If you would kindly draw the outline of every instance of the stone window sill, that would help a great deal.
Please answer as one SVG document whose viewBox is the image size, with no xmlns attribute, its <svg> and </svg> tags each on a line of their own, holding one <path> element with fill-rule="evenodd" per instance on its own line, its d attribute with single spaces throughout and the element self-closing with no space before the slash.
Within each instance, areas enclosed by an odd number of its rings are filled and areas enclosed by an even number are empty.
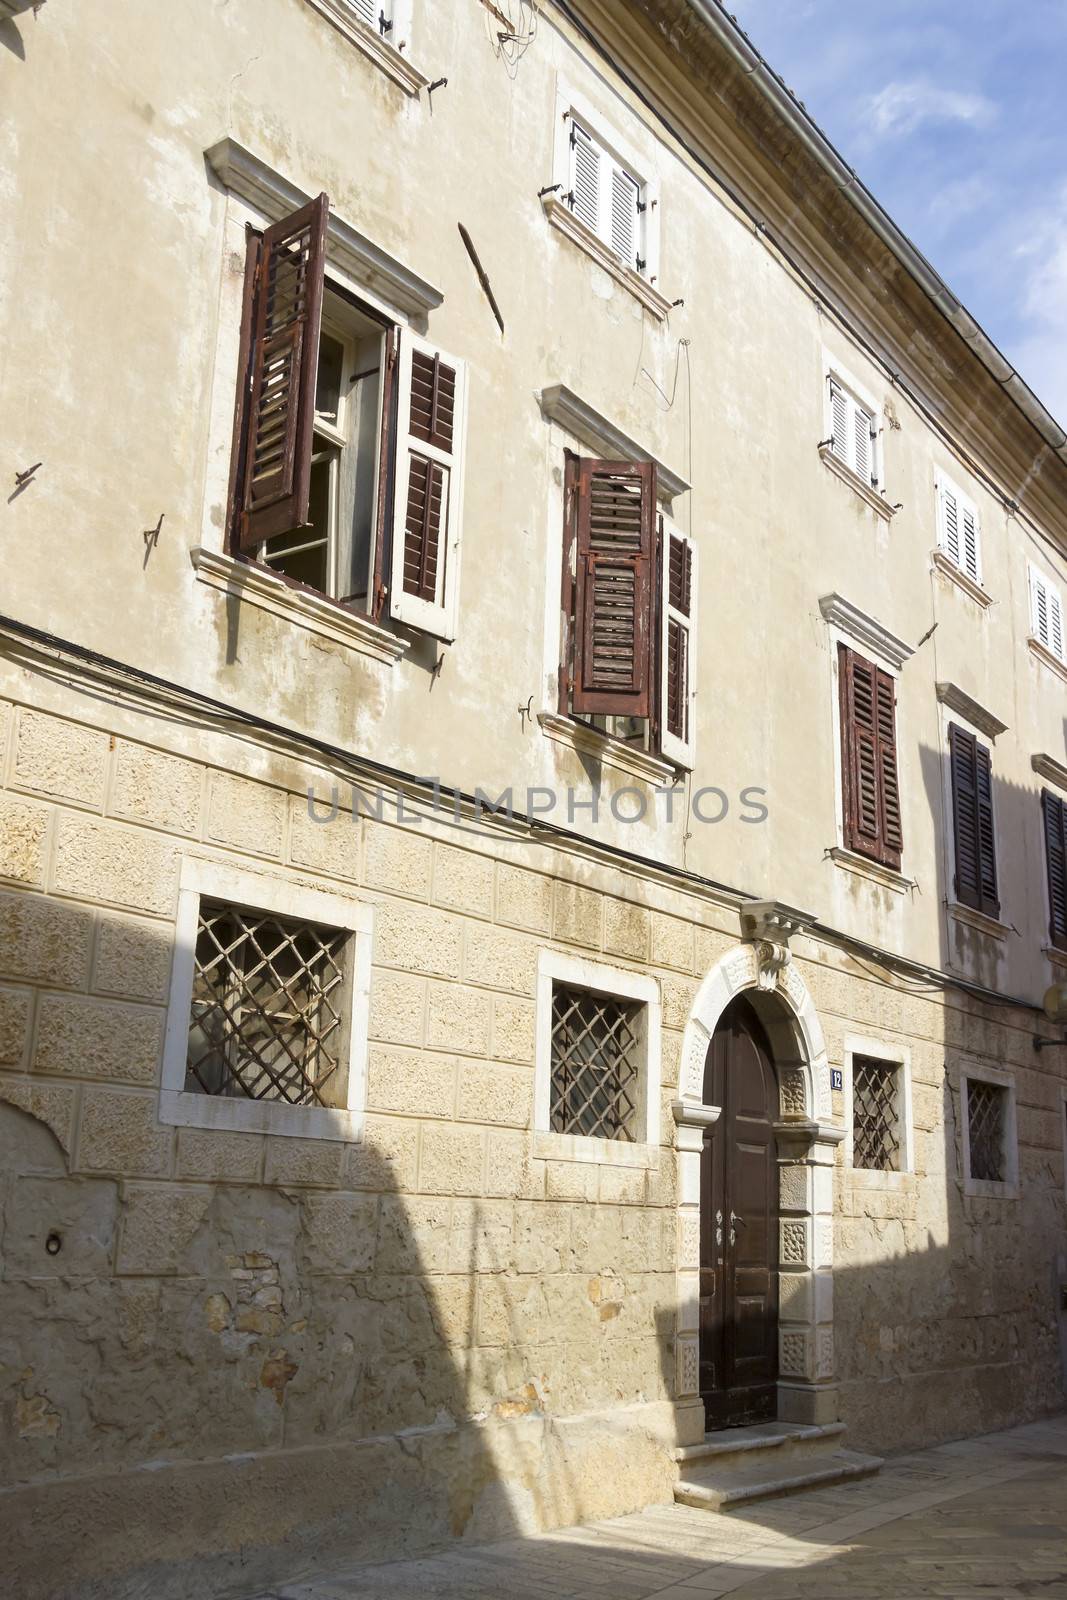
<svg viewBox="0 0 1067 1600">
<path fill-rule="evenodd" d="M 1018 1184 L 964 1178 L 964 1195 L 979 1198 L 1002 1199 L 1016 1202 L 1020 1197 L 1020 1188 Z"/>
<path fill-rule="evenodd" d="M 309 4 L 322 15 L 357 48 L 408 94 L 415 97 L 430 80 L 416 69 L 399 50 L 385 40 L 378 30 L 365 22 L 345 0 L 308 0 Z"/>
<path fill-rule="evenodd" d="M 619 1140 L 558 1133 L 547 1129 L 533 1132 L 531 1153 L 533 1158 L 649 1170 L 657 1170 L 660 1163 L 660 1147 L 645 1143 L 631 1143 Z"/>
<path fill-rule="evenodd" d="M 671 308 L 670 302 L 646 279 L 632 269 L 625 266 L 591 228 L 587 227 L 555 194 L 543 197 L 543 207 L 549 222 L 588 254 L 605 271 L 626 289 L 649 311 L 659 320 L 665 320 Z"/>
<path fill-rule="evenodd" d="M 1005 940 L 1011 930 L 1007 925 L 997 919 L 968 907 L 951 902 L 947 909 L 951 919 L 997 939 Z"/>
<path fill-rule="evenodd" d="M 845 483 L 850 487 L 880 516 L 889 523 L 896 513 L 896 508 L 888 502 L 884 495 L 875 489 L 836 456 L 830 445 L 820 445 L 819 455 L 826 466 Z"/>
<path fill-rule="evenodd" d="M 914 888 L 914 882 L 899 872 L 884 866 L 852 851 L 839 847 L 833 847 L 828 853 L 829 857 L 840 869 L 868 879 L 897 893 L 902 894 Z"/>
<path fill-rule="evenodd" d="M 952 561 L 945 551 L 935 548 L 931 553 L 931 560 L 934 568 L 955 584 L 970 598 L 984 609 L 992 604 L 992 596 L 978 583 Z"/>
<path fill-rule="evenodd" d="M 266 568 L 197 546 L 191 552 L 191 558 L 198 580 L 227 595 L 255 606 L 319 636 L 348 647 L 371 659 L 391 665 L 402 658 L 408 647 L 406 642 L 366 618 L 323 596 L 291 587 Z"/>
<path fill-rule="evenodd" d="M 537 716 L 544 735 L 581 755 L 588 755 L 605 765 L 621 770 L 648 783 L 659 786 L 670 786 L 678 782 L 678 774 L 671 764 L 642 750 L 635 749 L 622 740 L 588 727 L 573 719 L 556 713 L 543 712 Z"/>
<path fill-rule="evenodd" d="M 162 1124 L 230 1132 L 241 1132 L 357 1143 L 362 1135 L 363 1113 L 342 1108 L 304 1107 L 264 1101 L 231 1099 L 199 1093 L 161 1089 L 159 1095 L 159 1119 Z"/>
<path fill-rule="evenodd" d="M 914 1172 L 896 1169 L 886 1171 L 867 1168 L 855 1167 L 848 1162 L 843 1169 L 853 1191 L 872 1191 L 896 1193 L 913 1193 L 916 1186 Z"/>
<path fill-rule="evenodd" d="M 1048 944 L 1043 947 L 1043 954 L 1052 965 L 1067 972 L 1067 949 L 1062 949 Z"/>
<path fill-rule="evenodd" d="M 1062 661 L 1055 655 L 1034 636 L 1030 636 L 1027 641 L 1030 652 L 1034 655 L 1037 660 L 1050 669 L 1067 682 L 1067 662 Z"/>
</svg>

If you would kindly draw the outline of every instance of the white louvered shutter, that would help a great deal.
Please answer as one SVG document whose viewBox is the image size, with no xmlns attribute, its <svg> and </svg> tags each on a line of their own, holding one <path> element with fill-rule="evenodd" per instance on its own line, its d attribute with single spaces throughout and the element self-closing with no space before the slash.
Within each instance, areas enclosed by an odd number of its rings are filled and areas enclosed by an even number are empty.
<svg viewBox="0 0 1067 1600">
<path fill-rule="evenodd" d="M 959 504 L 954 490 L 947 485 L 941 485 L 941 546 L 955 566 L 961 566 L 960 523 Z"/>
<path fill-rule="evenodd" d="M 389 8 L 388 0 L 365 0 L 350 0 L 353 9 L 362 20 L 375 27 L 379 28 L 379 14 L 384 11 L 387 15 Z"/>
<path fill-rule="evenodd" d="M 1067 659 L 1067 637 L 1065 633 L 1062 600 L 1059 592 L 1032 565 L 1029 570 L 1031 605 L 1031 624 L 1033 634 L 1040 643 L 1060 660 Z"/>
<path fill-rule="evenodd" d="M 872 463 L 872 417 L 858 405 L 853 406 L 853 429 L 855 445 L 855 454 L 853 464 L 855 472 L 866 482 L 871 482 L 873 478 Z"/>
<path fill-rule="evenodd" d="M 981 583 L 981 571 L 977 514 L 970 506 L 964 504 L 962 508 L 962 544 L 960 565 L 965 573 L 977 583 Z"/>
<path fill-rule="evenodd" d="M 466 368 L 463 362 L 448 355 L 404 327 L 399 332 L 397 396 L 397 434 L 389 600 L 391 616 L 447 641 L 456 636 L 462 496 L 462 465 L 466 412 Z"/>
<path fill-rule="evenodd" d="M 692 769 L 695 757 L 695 700 L 697 680 L 697 547 L 667 516 L 660 517 L 661 554 L 660 742 L 663 755 L 680 766 Z"/>
<path fill-rule="evenodd" d="M 575 215 L 594 231 L 601 233 L 601 210 L 600 199 L 601 177 L 601 152 L 583 128 L 572 119 L 571 126 L 571 185 L 572 209 Z"/>
<path fill-rule="evenodd" d="M 830 391 L 832 427 L 832 451 L 844 464 L 851 465 L 851 459 L 849 441 L 849 404 L 847 396 L 835 380 L 830 378 Z"/>
<path fill-rule="evenodd" d="M 638 211 L 639 189 L 637 184 L 624 170 L 613 164 L 611 171 L 610 245 L 613 251 L 625 265 L 638 271 Z"/>
</svg>

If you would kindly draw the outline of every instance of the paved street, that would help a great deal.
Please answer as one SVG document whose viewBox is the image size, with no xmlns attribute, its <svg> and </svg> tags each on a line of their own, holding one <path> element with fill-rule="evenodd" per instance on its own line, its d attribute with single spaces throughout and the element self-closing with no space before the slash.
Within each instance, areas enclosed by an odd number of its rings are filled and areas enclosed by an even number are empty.
<svg viewBox="0 0 1067 1600">
<path fill-rule="evenodd" d="M 356 1568 L 261 1593 L 254 1600 L 654 1600 L 711 1600 L 727 1594 L 782 1600 L 834 1597 L 851 1600 L 1017 1600 L 1067 1600 L 1067 1417 L 892 1459 L 874 1479 L 760 1504 L 724 1516 L 680 1506 L 663 1506 L 593 1525 L 477 1548 L 458 1548 L 428 1558 Z"/>
</svg>

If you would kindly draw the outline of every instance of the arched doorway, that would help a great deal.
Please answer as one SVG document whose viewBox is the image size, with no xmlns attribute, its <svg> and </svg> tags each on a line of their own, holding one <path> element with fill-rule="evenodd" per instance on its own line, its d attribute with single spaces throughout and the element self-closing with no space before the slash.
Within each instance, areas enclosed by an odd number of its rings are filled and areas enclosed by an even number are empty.
<svg viewBox="0 0 1067 1600">
<path fill-rule="evenodd" d="M 732 1001 L 721 1016 L 707 1050 L 702 1103 L 721 1107 L 718 1119 L 705 1130 L 701 1155 L 700 1326 L 700 1389 L 707 1430 L 773 1420 L 777 1415 L 778 1338 L 778 1170 L 774 1125 L 777 1118 L 778 1091 L 769 1040 L 751 1002 L 743 997 Z"/>
<path fill-rule="evenodd" d="M 775 1374 L 768 1382 L 776 1397 L 770 1416 L 782 1421 L 819 1423 L 837 1420 L 833 1335 L 833 1165 L 845 1129 L 832 1123 L 830 1073 L 822 1031 L 810 993 L 787 951 L 767 940 L 734 945 L 709 970 L 694 1001 L 683 1040 L 678 1099 L 674 1103 L 678 1214 L 675 1414 L 679 1445 L 702 1442 L 706 1431 L 730 1424 L 708 1419 L 708 1396 L 732 1392 L 743 1365 L 711 1375 L 705 1369 L 706 1359 L 715 1360 L 715 1345 L 704 1346 L 706 1271 L 705 1214 L 723 1210 L 723 1244 L 729 1240 L 729 1204 L 704 1205 L 707 1139 L 727 1112 L 715 1076 L 716 1051 L 749 1053 L 750 1072 L 737 1074 L 746 1096 L 747 1134 L 761 1127 L 749 1166 L 753 1172 L 765 1162 L 773 1166 L 764 1267 L 768 1299 L 759 1312 L 764 1336 L 776 1332 Z M 734 1311 L 735 1354 L 759 1350 L 748 1370 L 765 1406 L 765 1339 L 747 1336 L 757 1327 L 755 1305 L 742 1304 L 742 1325 L 751 1308 L 752 1320 L 740 1329 Z M 760 1301 L 759 1276 L 734 1282 L 734 1299 Z M 756 1237 L 744 1246 L 758 1256 Z M 734 1204 L 732 1210 L 747 1218 L 744 1208 Z"/>
</svg>

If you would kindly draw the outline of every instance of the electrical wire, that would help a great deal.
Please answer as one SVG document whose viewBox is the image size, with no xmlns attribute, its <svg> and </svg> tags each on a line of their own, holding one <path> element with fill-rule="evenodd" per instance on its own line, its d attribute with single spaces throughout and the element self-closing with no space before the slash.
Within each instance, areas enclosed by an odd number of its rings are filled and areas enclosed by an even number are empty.
<svg viewBox="0 0 1067 1600">
<path fill-rule="evenodd" d="M 252 729 L 319 756 L 326 764 L 339 766 L 358 782 L 373 778 L 433 800 L 447 793 L 457 810 L 464 806 L 485 823 L 499 824 L 498 814 L 486 810 L 485 797 L 437 784 L 434 780 L 359 755 L 328 742 L 105 655 L 8 616 L 0 615 L 0 649 L 3 636 L 34 646 L 38 652 L 52 652 L 94 670 L 99 678 L 110 676 L 151 689 L 166 701 L 193 708 L 213 721 Z M 527 830 L 534 840 L 544 836 L 615 861 L 625 862 L 679 884 L 725 899 L 737 907 L 760 896 L 681 867 L 665 863 L 515 810 L 506 813 L 507 824 Z M 805 926 L 804 933 L 829 945 L 867 957 L 886 972 L 921 976 L 939 989 L 955 988 L 987 1004 L 1041 1013 L 1042 1007 L 1024 998 L 1006 996 L 953 974 L 884 950 L 817 920 Z"/>
</svg>

